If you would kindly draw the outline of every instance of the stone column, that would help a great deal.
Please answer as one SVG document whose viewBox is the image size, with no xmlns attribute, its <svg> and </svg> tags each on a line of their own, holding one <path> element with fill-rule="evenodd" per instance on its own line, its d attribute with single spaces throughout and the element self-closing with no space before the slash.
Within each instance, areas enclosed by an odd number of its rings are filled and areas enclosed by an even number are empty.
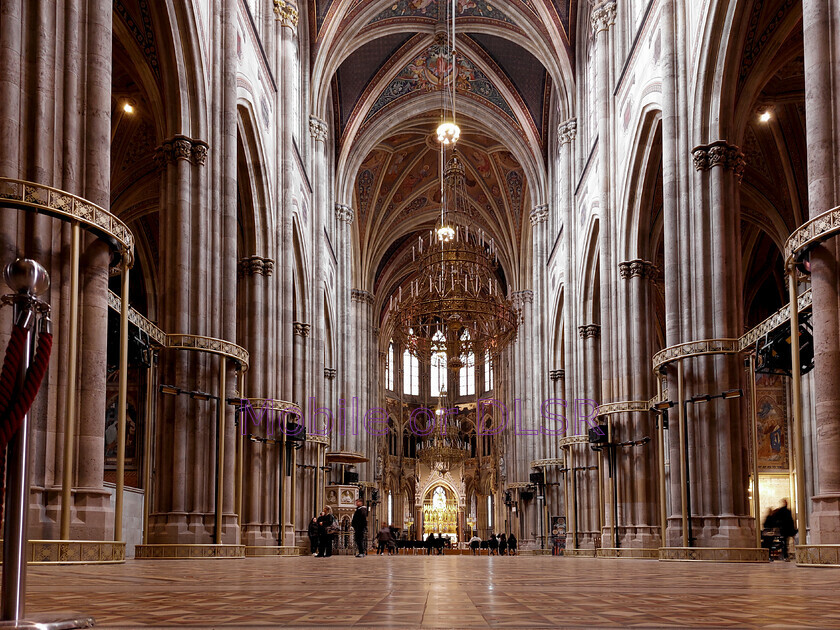
<svg viewBox="0 0 840 630">
<path fill-rule="evenodd" d="M 819 469 L 817 493 L 813 498 L 810 526 L 812 544 L 840 544 L 840 300 L 837 295 L 840 282 L 840 240 L 835 237 L 810 253 L 812 285 L 815 356 L 814 378 L 816 403 L 817 456 Z M 840 63 L 840 7 L 837 0 L 803 0 L 803 18 L 806 94 L 809 197 L 809 214 L 811 218 L 840 205 L 840 79 L 837 68 Z M 805 541 L 800 531 L 800 543 Z"/>
<path fill-rule="evenodd" d="M 562 237 L 565 244 L 565 250 L 562 262 L 563 267 L 564 297 L 563 325 L 565 345 L 565 365 L 561 366 L 564 371 L 564 395 L 578 392 L 582 377 L 576 370 L 577 346 L 575 324 L 577 297 L 577 290 L 575 283 L 577 268 L 576 245 L 577 227 L 576 223 L 573 180 L 574 173 L 573 158 L 577 128 L 577 119 L 572 119 L 560 125 L 558 129 L 559 154 L 560 164 L 558 171 L 560 189 L 560 214 L 562 218 Z"/>
<path fill-rule="evenodd" d="M 604 525 L 599 502 L 598 471 L 581 471 L 570 473 L 577 475 L 578 495 L 577 527 L 579 544 L 583 548 L 593 545 L 592 535 L 599 534 Z M 599 362 L 601 355 L 601 339 L 602 327 L 597 324 L 589 324 L 578 328 L 579 337 L 583 340 L 583 361 L 586 366 L 586 398 L 597 403 L 601 403 L 601 373 Z M 569 447 L 575 449 L 574 462 L 576 467 L 597 465 L 597 455 L 587 446 L 573 446 Z M 582 423 L 573 425 L 572 435 L 587 435 L 591 424 Z"/>
</svg>

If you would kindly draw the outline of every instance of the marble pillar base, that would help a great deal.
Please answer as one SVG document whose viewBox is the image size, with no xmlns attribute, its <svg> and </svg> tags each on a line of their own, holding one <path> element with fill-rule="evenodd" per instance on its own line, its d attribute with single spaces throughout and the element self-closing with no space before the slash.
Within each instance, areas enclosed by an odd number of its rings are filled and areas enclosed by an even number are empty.
<svg viewBox="0 0 840 630">
<path fill-rule="evenodd" d="M 232 559 L 245 557 L 245 549 L 244 545 L 226 544 L 217 545 L 213 544 L 147 544 L 135 546 L 135 559 L 139 560 L 146 559 Z"/>
<path fill-rule="evenodd" d="M 26 555 L 28 564 L 106 564 L 125 563 L 126 542 L 83 540 L 28 540 Z"/>
<path fill-rule="evenodd" d="M 795 548 L 795 558 L 797 566 L 832 567 L 840 567 L 840 545 L 797 545 Z"/>
<path fill-rule="evenodd" d="M 712 547 L 749 548 L 755 546 L 755 522 L 753 518 L 748 516 L 710 516 L 702 517 L 696 516 L 691 519 L 692 535 L 694 539 L 694 547 Z M 669 547 L 683 547 L 682 528 L 682 522 L 680 516 L 668 518 L 666 538 Z"/>
<path fill-rule="evenodd" d="M 297 556 L 306 555 L 305 551 L 302 547 L 294 546 L 290 547 L 282 546 L 245 546 L 245 557 L 287 556 Z"/>
<path fill-rule="evenodd" d="M 248 546 L 273 546 L 277 545 L 279 529 L 277 525 L 257 523 L 247 523 L 242 526 L 241 544 Z"/>
<path fill-rule="evenodd" d="M 840 494 L 826 494 L 812 497 L 812 511 L 809 522 L 810 530 L 810 542 L 814 545 L 840 545 Z M 799 540 L 803 540 L 801 534 Z"/>
<path fill-rule="evenodd" d="M 215 543 L 215 515 L 211 513 L 190 513 L 175 512 L 171 513 L 157 513 L 149 516 L 149 544 L 175 544 L 186 545 L 193 544 L 206 545 Z M 238 528 L 238 520 L 236 514 L 224 514 L 222 520 L 222 544 L 233 545 L 237 544 Z"/>
<path fill-rule="evenodd" d="M 761 548 L 692 547 L 665 547 L 659 549 L 659 561 L 726 562 L 737 562 L 752 563 L 769 562 L 769 550 Z"/>
<path fill-rule="evenodd" d="M 601 558 L 617 558 L 640 559 L 659 559 L 659 548 L 625 547 L 627 548 L 601 548 L 596 551 L 596 557 Z"/>
<path fill-rule="evenodd" d="M 105 489 L 73 489 L 71 493 L 72 506 L 69 538 L 75 540 L 83 540 L 87 539 L 106 540 L 113 538 L 114 526 L 114 511 L 111 502 L 111 493 Z M 59 539 L 61 534 L 60 530 L 61 514 L 61 488 L 32 488 L 30 506 L 42 506 L 30 511 L 30 535 L 45 539 Z"/>
</svg>

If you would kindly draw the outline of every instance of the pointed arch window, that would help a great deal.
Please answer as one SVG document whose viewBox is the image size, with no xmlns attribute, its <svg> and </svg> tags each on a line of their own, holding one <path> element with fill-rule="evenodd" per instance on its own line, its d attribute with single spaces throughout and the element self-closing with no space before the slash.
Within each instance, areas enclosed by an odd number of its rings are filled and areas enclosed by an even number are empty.
<svg viewBox="0 0 840 630">
<path fill-rule="evenodd" d="M 431 397 L 439 397 L 447 392 L 447 352 L 441 348 L 445 348 L 445 337 L 442 331 L 438 330 L 433 337 L 433 350 L 431 360 Z"/>
<path fill-rule="evenodd" d="M 419 360 L 415 357 L 406 349 L 403 354 L 403 393 L 407 395 L 419 396 Z"/>
<path fill-rule="evenodd" d="M 393 340 L 390 340 L 388 350 L 386 355 L 385 370 L 385 386 L 387 390 L 392 391 L 394 390 L 394 360 L 395 350 Z"/>
<path fill-rule="evenodd" d="M 459 370 L 459 394 L 462 396 L 470 396 L 475 394 L 475 357 L 474 353 L 470 351 L 461 356 L 462 366 Z M 470 336 L 468 330 L 462 336 L 462 341 L 470 341 Z"/>
<path fill-rule="evenodd" d="M 494 389 L 494 368 L 492 358 L 489 350 L 485 351 L 484 374 L 485 392 Z"/>
</svg>

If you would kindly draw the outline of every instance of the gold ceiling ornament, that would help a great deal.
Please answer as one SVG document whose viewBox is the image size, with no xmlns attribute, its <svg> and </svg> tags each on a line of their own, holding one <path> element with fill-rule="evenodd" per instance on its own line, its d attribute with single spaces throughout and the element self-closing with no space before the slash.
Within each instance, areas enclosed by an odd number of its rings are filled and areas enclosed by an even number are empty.
<svg viewBox="0 0 840 630">
<path fill-rule="evenodd" d="M 451 419 L 447 417 L 446 392 L 441 392 L 440 403 L 436 411 L 436 419 L 429 435 L 420 436 L 417 445 L 417 455 L 419 460 L 442 477 L 466 460 L 470 455 L 470 444 L 468 438 L 461 433 L 457 419 L 457 415 Z"/>
</svg>

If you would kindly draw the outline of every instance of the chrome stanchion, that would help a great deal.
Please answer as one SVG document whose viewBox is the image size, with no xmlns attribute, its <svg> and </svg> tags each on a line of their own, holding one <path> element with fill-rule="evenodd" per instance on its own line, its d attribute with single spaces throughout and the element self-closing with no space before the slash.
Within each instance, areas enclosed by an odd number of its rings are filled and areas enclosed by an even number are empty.
<svg viewBox="0 0 840 630">
<path fill-rule="evenodd" d="M 10 440 L 7 447 L 7 463 L 2 584 L 0 595 L 2 614 L 1 627 L 27 628 L 47 630 L 59 630 L 94 627 L 95 623 L 92 617 L 80 616 L 56 620 L 53 615 L 38 615 L 25 619 L 25 601 L 27 558 L 27 522 L 30 488 L 30 419 L 28 411 L 23 417 L 20 427 Z M 14 306 L 14 323 L 25 329 L 25 339 L 18 377 L 18 391 L 30 369 L 36 319 L 41 332 L 50 333 L 49 305 L 37 297 L 48 290 L 50 282 L 47 270 L 37 262 L 26 259 L 19 259 L 7 266 L 4 273 L 7 284 L 16 293 L 2 297 L 4 302 Z"/>
</svg>

